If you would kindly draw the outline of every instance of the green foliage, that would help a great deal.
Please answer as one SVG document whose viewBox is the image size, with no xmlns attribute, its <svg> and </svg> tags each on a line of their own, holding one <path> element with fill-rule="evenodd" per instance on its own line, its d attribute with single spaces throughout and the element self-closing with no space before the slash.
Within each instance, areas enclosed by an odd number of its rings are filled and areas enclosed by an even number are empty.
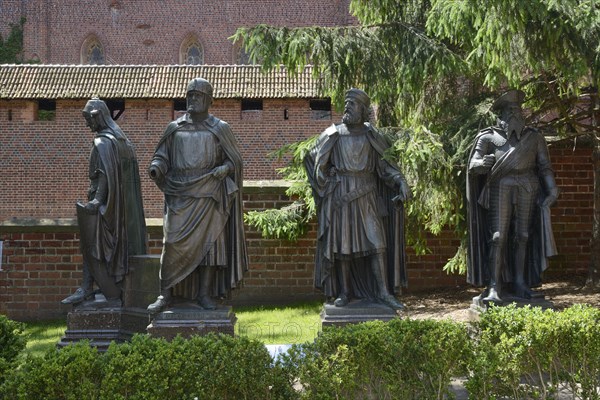
<svg viewBox="0 0 600 400">
<path fill-rule="evenodd" d="M 171 342 L 142 335 L 135 335 L 131 343 L 111 345 L 106 353 L 100 354 L 85 341 L 59 350 L 49 350 L 44 357 L 28 357 L 18 370 L 12 370 L 0 392 L 0 396 L 9 399 L 138 399 L 142 400 L 183 399 L 264 399 L 277 398 L 291 389 L 278 386 L 277 382 L 283 382 L 272 365 L 271 357 L 262 343 L 243 338 L 211 335 L 192 338 L 188 340 L 177 338 Z"/>
<path fill-rule="evenodd" d="M 290 380 L 297 378 L 303 389 L 300 397 L 308 399 L 362 399 L 366 398 L 383 399 L 438 399 L 447 394 L 451 377 L 461 375 L 469 358 L 470 346 L 466 330 L 463 325 L 447 321 L 442 322 L 404 319 L 396 319 L 386 323 L 377 321 L 337 328 L 326 328 L 313 343 L 294 346 L 287 355 L 283 356 L 281 363 Z"/>
<path fill-rule="evenodd" d="M 59 351 L 55 348 L 47 352 L 44 357 L 27 357 L 24 363 L 17 369 L 12 371 L 7 376 L 5 384 L 0 390 L 0 395 L 7 399 L 23 400 L 34 399 L 54 399 L 58 400 L 99 399 L 101 375 L 101 361 L 95 348 L 90 347 L 87 342 L 82 342 Z"/>
<path fill-rule="evenodd" d="M 470 366 L 471 375 L 466 385 L 471 395 L 479 399 L 489 399 L 506 396 L 512 399 L 543 399 L 552 398 L 560 389 L 570 389 L 574 395 L 584 399 L 600 399 L 600 310 L 587 306 L 574 306 L 562 312 L 543 311 L 539 308 L 519 308 L 511 307 L 495 307 L 482 314 L 477 330 L 478 341 L 473 362 Z"/>
<path fill-rule="evenodd" d="M 532 122 L 548 131 L 563 134 L 592 134 L 600 138 L 597 116 L 600 75 L 600 7 L 597 0 L 500 0 L 473 1 L 469 0 L 351 0 L 350 9 L 359 22 L 357 26 L 329 27 L 282 28 L 263 25 L 239 29 L 231 39 L 242 42 L 254 60 L 262 60 L 264 69 L 271 69 L 282 64 L 293 73 L 308 63 L 312 63 L 315 76 L 321 82 L 323 95 L 328 95 L 340 110 L 345 91 L 352 86 L 365 89 L 377 106 L 379 127 L 402 127 L 396 130 L 411 132 L 410 136 L 400 136 L 395 149 L 405 174 L 411 177 L 417 199 L 409 207 L 408 231 L 418 252 L 426 251 L 423 228 L 435 233 L 445 224 L 457 232 L 463 244 L 444 269 L 464 271 L 466 230 L 464 222 L 465 213 L 461 196 L 464 189 L 464 171 L 471 141 L 478 129 L 487 126 L 481 122 L 489 122 L 489 108 L 484 111 L 483 105 L 510 86 L 523 89 L 527 94 Z M 429 160 L 441 169 L 429 168 L 423 160 Z M 407 137 L 418 142 L 413 144 L 406 142 Z"/>
<path fill-rule="evenodd" d="M 285 191 L 289 197 L 298 199 L 288 206 L 278 209 L 270 209 L 258 211 L 250 211 L 244 215 L 245 222 L 259 229 L 264 237 L 291 240 L 296 240 L 305 233 L 308 222 L 315 216 L 315 205 L 311 190 L 303 164 L 304 157 L 313 147 L 319 135 L 317 135 L 306 140 L 286 145 L 271 154 L 270 157 L 278 159 L 289 159 L 288 165 L 280 169 L 279 173 L 287 180 L 291 182 L 291 186 Z"/>
<path fill-rule="evenodd" d="M 26 21 L 25 17 L 21 19 L 18 24 L 10 24 L 11 30 L 8 37 L 5 40 L 0 34 L 0 64 L 5 63 L 7 64 L 12 63 L 20 63 L 24 60 L 22 55 L 23 47 L 23 28 Z"/>
<path fill-rule="evenodd" d="M 23 324 L 9 319 L 4 315 L 0 315 L 0 385 L 2 384 L 6 372 L 13 368 L 17 365 L 17 359 L 22 350 L 25 348 L 26 340 L 23 334 L 24 326 Z"/>
</svg>

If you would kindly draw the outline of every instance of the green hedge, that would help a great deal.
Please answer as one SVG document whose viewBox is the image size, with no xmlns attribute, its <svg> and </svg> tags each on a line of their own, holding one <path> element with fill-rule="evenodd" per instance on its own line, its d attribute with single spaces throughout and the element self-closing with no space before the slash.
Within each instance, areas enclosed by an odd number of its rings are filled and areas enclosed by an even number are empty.
<svg viewBox="0 0 600 400">
<path fill-rule="evenodd" d="M 23 324 L 9 319 L 4 315 L 0 315 L 0 385 L 4 380 L 5 374 L 16 366 L 17 358 L 26 345 L 26 340 L 23 334 L 24 326 Z"/>
<path fill-rule="evenodd" d="M 398 319 L 385 323 L 377 321 L 340 328 L 326 328 L 313 343 L 296 345 L 274 363 L 261 342 L 239 337 L 209 335 L 186 340 L 178 338 L 170 342 L 141 335 L 134 336 L 131 343 L 110 346 L 106 353 L 100 354 L 86 342 L 45 353 L 44 357 L 30 357 L 20 361 L 17 356 L 24 346 L 20 324 L 0 318 L 0 359 L 12 367 L 2 369 L 0 399 L 145 399 L 435 399 L 450 398 L 449 385 L 452 378 L 467 377 L 466 386 L 472 399 L 554 399 L 559 391 L 568 391 L 574 399 L 600 399 L 600 310 L 587 306 L 575 306 L 561 312 L 511 307 L 492 307 L 482 315 L 479 323 L 470 325 L 446 321 Z"/>
<path fill-rule="evenodd" d="M 439 322 L 424 320 L 397 319 L 386 323 L 376 321 L 339 328 L 326 328 L 314 343 L 293 346 L 280 363 L 290 382 L 295 382 L 304 388 L 297 397 L 309 399 L 440 399 L 449 394 L 449 385 L 452 377 L 464 375 L 472 352 L 465 325 L 446 321 Z"/>
<path fill-rule="evenodd" d="M 551 398 L 562 390 L 571 391 L 573 398 L 588 399 L 600 399 L 600 310 L 589 306 L 576 305 L 562 312 L 543 311 L 539 308 L 493 307 L 481 316 L 481 320 L 477 325 L 475 353 L 470 368 L 471 375 L 466 385 L 473 399 L 494 399 L 502 396 L 514 399 L 544 399 Z"/>
<path fill-rule="evenodd" d="M 101 354 L 84 342 L 47 352 L 44 357 L 29 357 L 19 368 L 10 374 L 0 392 L 7 399 L 70 399 L 74 400 L 93 399 L 137 399 L 141 400 L 188 399 L 268 399 L 281 397 L 282 391 L 276 385 L 277 374 L 269 353 L 261 342 L 246 339 L 212 335 L 185 340 L 178 338 L 170 342 L 141 335 L 135 335 L 131 343 L 111 345 L 106 353 Z"/>
</svg>

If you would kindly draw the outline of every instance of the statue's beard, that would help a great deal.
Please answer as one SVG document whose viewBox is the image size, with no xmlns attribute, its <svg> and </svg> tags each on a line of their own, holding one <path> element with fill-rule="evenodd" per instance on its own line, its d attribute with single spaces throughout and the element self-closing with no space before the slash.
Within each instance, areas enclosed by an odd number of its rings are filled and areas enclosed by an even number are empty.
<svg viewBox="0 0 600 400">
<path fill-rule="evenodd" d="M 518 139 L 520 139 L 521 134 L 525 126 L 525 122 L 521 117 L 512 115 L 505 121 L 501 121 L 503 129 L 505 129 L 509 138 L 512 134 L 516 134 Z"/>
<path fill-rule="evenodd" d="M 345 111 L 345 112 L 342 118 L 342 122 L 347 125 L 356 125 L 362 123 L 361 116 L 349 111 Z"/>
</svg>

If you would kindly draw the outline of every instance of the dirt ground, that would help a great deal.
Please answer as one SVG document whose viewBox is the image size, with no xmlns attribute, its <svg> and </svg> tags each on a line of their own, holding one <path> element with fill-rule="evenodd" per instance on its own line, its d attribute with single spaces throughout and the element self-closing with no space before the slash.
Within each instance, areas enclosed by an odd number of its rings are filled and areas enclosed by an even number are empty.
<svg viewBox="0 0 600 400">
<path fill-rule="evenodd" d="M 406 308 L 404 315 L 414 319 L 450 319 L 456 321 L 470 321 L 469 308 L 472 302 L 472 298 L 480 294 L 481 289 L 466 285 L 448 289 L 401 295 L 400 300 L 405 304 Z M 548 281 L 536 290 L 541 292 L 545 295 L 545 299 L 553 303 L 555 309 L 560 310 L 576 304 L 589 304 L 596 307 L 600 307 L 600 288 L 592 288 L 585 286 L 585 278 L 579 278 L 567 279 L 563 278 Z"/>
</svg>

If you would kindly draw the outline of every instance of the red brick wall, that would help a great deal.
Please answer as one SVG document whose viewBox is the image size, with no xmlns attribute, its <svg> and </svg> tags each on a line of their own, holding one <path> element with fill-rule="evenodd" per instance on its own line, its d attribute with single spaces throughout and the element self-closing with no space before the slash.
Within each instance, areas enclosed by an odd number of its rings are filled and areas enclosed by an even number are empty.
<svg viewBox="0 0 600 400">
<path fill-rule="evenodd" d="M 205 0 L 201 1 L 183 0 L 107 0 L 82 2 L 77 0 L 34 0 L 26 2 L 19 0 L 4 0 L 0 6 L 0 32 L 4 35 L 9 23 L 18 21 L 21 14 L 27 17 L 24 38 L 25 53 L 27 58 L 36 58 L 47 64 L 79 64 L 82 44 L 89 35 L 94 34 L 104 46 L 107 64 L 179 64 L 179 49 L 185 38 L 192 34 L 198 38 L 204 49 L 204 60 L 206 64 L 234 64 L 233 45 L 228 39 L 240 26 L 251 26 L 262 23 L 279 26 L 321 26 L 346 25 L 351 19 L 348 10 L 349 0 L 305 0 L 301 2 L 274 0 Z"/>
<path fill-rule="evenodd" d="M 87 165 L 93 134 L 86 126 L 81 113 L 86 100 L 57 100 L 56 121 L 33 121 L 33 102 L 17 101 L 0 101 L 0 139 L 2 154 L 0 161 L 0 181 L 2 185 L 0 192 L 0 222 L 13 218 L 31 217 L 42 218 L 57 218 L 74 217 L 74 203 L 79 199 L 85 199 L 89 183 L 87 175 Z M 338 121 L 342 118 L 335 112 L 331 120 L 312 120 L 308 99 L 284 99 L 280 100 L 264 100 L 263 109 L 251 120 L 242 119 L 241 102 L 237 100 L 217 100 L 210 111 L 230 124 L 240 144 L 245 165 L 244 176 L 246 180 L 267 180 L 280 178 L 275 170 L 283 163 L 268 158 L 268 154 L 286 144 L 310 137 L 322 131 L 334 121 Z M 162 217 L 163 195 L 145 173 L 154 149 L 166 126 L 173 119 L 172 102 L 164 100 L 127 100 L 125 106 L 126 110 L 117 122 L 135 146 L 140 167 L 143 199 L 147 218 Z M 288 109 L 288 120 L 284 119 L 284 109 Z"/>
</svg>

